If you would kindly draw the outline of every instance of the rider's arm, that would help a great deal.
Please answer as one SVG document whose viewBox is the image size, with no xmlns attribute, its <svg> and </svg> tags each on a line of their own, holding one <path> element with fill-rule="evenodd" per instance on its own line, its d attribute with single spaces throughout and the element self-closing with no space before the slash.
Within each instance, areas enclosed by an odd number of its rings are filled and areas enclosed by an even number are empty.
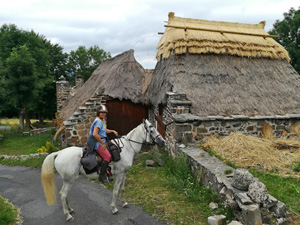
<svg viewBox="0 0 300 225">
<path fill-rule="evenodd" d="M 117 135 L 118 137 L 118 132 L 114 130 L 112 130 L 106 129 L 106 133 L 114 133 L 116 137 Z"/>
</svg>

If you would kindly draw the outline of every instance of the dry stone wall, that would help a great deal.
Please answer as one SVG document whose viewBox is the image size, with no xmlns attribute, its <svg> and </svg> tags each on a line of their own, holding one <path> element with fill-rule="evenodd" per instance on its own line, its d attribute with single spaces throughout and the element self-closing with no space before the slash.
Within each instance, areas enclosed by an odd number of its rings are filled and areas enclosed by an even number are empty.
<svg viewBox="0 0 300 225">
<path fill-rule="evenodd" d="M 60 111 L 64 105 L 65 102 L 68 98 L 70 94 L 70 87 L 69 83 L 64 76 L 61 76 L 57 82 L 56 80 L 56 89 L 57 107 L 57 112 L 61 112 Z"/>
<path fill-rule="evenodd" d="M 65 132 L 63 136 L 62 134 L 62 140 L 61 140 L 64 146 L 83 146 L 87 141 L 88 136 L 91 125 L 96 117 L 96 110 L 98 106 L 102 104 L 106 104 L 106 101 L 108 97 L 103 95 L 99 95 L 89 99 L 85 102 L 83 106 L 79 107 L 78 111 L 74 112 L 73 116 L 71 117 L 67 120 L 62 123 L 66 126 Z"/>
<path fill-rule="evenodd" d="M 89 133 L 90 127 L 96 116 L 96 110 L 98 106 L 102 104 L 106 104 L 106 100 L 110 97 L 100 94 L 95 96 L 89 99 L 81 106 L 78 109 L 72 116 L 65 121 L 60 121 L 59 113 L 68 98 L 76 93 L 76 89 L 81 87 L 84 83 L 82 78 L 80 76 L 76 76 L 76 87 L 71 88 L 68 81 L 62 75 L 56 83 L 57 107 L 57 111 L 56 116 L 59 124 L 63 123 L 65 130 L 60 137 L 59 137 L 63 147 L 70 146 L 83 146 L 87 141 Z"/>
<path fill-rule="evenodd" d="M 191 166 L 195 179 L 209 188 L 221 198 L 225 204 L 232 209 L 237 219 L 242 222 L 242 224 L 252 225 L 273 224 L 281 225 L 287 223 L 286 214 L 286 205 L 269 194 L 265 185 L 252 176 L 247 170 L 241 169 L 235 169 L 222 163 L 222 162 L 196 146 L 190 145 L 187 147 L 180 147 L 180 149 L 187 157 Z"/>
<path fill-rule="evenodd" d="M 167 145 L 172 154 L 176 155 L 180 144 L 186 144 L 192 142 L 196 142 L 202 139 L 206 136 L 209 136 L 215 134 L 222 136 L 226 136 L 233 132 L 239 132 L 247 135 L 260 136 L 263 124 L 267 123 L 273 128 L 275 135 L 280 136 L 283 131 L 293 124 L 300 122 L 300 114 L 293 114 L 269 116 L 258 116 L 250 117 L 242 115 L 232 115 L 231 117 L 217 116 L 200 117 L 190 113 L 191 102 L 186 97 L 186 95 L 169 92 L 167 94 L 167 104 L 164 108 L 163 113 L 163 120 L 166 125 L 166 133 Z M 157 110 L 153 112 L 157 114 Z"/>
</svg>

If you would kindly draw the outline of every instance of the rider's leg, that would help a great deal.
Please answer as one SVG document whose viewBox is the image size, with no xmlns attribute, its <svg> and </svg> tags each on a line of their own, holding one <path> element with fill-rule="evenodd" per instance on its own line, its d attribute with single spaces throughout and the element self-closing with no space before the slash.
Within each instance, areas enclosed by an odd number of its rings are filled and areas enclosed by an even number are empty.
<svg viewBox="0 0 300 225">
<path fill-rule="evenodd" d="M 97 152 L 103 159 L 101 166 L 99 177 L 99 181 L 103 183 L 105 183 L 110 182 L 107 177 L 107 170 L 109 163 L 111 160 L 111 156 L 106 147 L 104 150 L 100 144 L 99 147 L 97 150 Z"/>
</svg>

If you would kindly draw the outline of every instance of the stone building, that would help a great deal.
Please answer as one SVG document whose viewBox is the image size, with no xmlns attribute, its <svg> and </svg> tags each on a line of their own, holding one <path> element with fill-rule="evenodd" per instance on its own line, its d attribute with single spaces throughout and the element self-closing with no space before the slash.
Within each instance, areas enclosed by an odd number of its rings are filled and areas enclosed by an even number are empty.
<svg viewBox="0 0 300 225">
<path fill-rule="evenodd" d="M 234 130 L 245 134 L 260 135 L 262 124 L 267 123 L 272 126 L 278 135 L 288 126 L 300 120 L 300 76 L 289 63 L 290 58 L 287 51 L 274 40 L 274 36 L 268 34 L 264 29 L 265 23 L 249 24 L 209 21 L 176 17 L 173 13 L 169 13 L 169 19 L 164 32 L 157 46 L 157 62 L 149 88 L 148 98 L 151 109 L 149 115 L 150 119 L 157 122 L 159 130 L 166 136 L 168 147 L 175 154 L 180 144 L 198 140 L 204 136 L 216 133 L 220 135 L 227 135 Z"/>
<path fill-rule="evenodd" d="M 55 138 L 61 138 L 66 145 L 83 145 L 86 141 L 90 125 L 94 119 L 97 106 L 106 103 L 109 111 L 108 122 L 110 128 L 118 130 L 121 134 L 125 134 L 139 124 L 143 118 L 147 118 L 156 125 L 160 133 L 167 139 L 168 147 L 175 155 L 180 144 L 200 140 L 204 136 L 212 134 L 227 135 L 234 131 L 252 135 L 260 135 L 262 126 L 265 122 L 272 126 L 276 134 L 280 135 L 285 128 L 299 121 L 300 117 L 300 76 L 289 63 L 290 58 L 286 50 L 274 40 L 274 36 L 268 34 L 264 29 L 264 21 L 257 24 L 247 24 L 209 21 L 176 17 L 173 13 L 169 13 L 169 20 L 164 33 L 157 46 L 157 63 L 154 70 L 146 70 L 134 59 L 133 50 L 127 51 L 111 59 L 105 60 L 93 73 L 88 81 L 75 91 L 70 88 L 64 79 L 58 80 L 57 85 L 58 112 L 57 117 L 61 124 Z"/>
<path fill-rule="evenodd" d="M 73 145 L 82 146 L 87 142 L 88 134 L 90 127 L 96 116 L 96 109 L 101 104 L 106 104 L 108 111 L 108 128 L 117 130 L 122 135 L 126 134 L 131 130 L 141 123 L 143 119 L 148 117 L 148 110 L 146 94 L 147 88 L 151 79 L 153 70 L 146 70 L 134 59 L 134 50 L 129 50 L 110 59 L 103 61 L 93 73 L 89 79 L 84 83 L 79 79 L 77 83 L 78 89 L 70 89 L 68 82 L 63 78 L 57 81 L 57 99 L 58 105 L 57 114 L 57 118 L 59 122 L 59 127 L 54 139 L 60 139 L 65 146 Z"/>
</svg>

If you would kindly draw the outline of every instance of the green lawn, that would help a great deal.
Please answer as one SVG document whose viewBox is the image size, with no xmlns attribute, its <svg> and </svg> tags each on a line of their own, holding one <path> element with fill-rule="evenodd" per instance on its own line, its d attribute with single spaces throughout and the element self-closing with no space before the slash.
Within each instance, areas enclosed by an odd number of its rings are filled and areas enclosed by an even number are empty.
<svg viewBox="0 0 300 225">
<path fill-rule="evenodd" d="M 174 160 L 171 156 L 164 155 L 163 158 L 166 166 L 160 167 L 158 166 L 152 169 L 145 168 L 145 159 L 152 159 L 156 161 L 157 152 L 152 150 L 150 154 L 145 154 L 141 153 L 134 163 L 132 167 L 129 171 L 126 177 L 125 197 L 132 203 L 141 206 L 144 210 L 148 212 L 153 216 L 170 224 L 175 225 L 184 224 L 186 225 L 207 224 L 207 217 L 213 215 L 221 214 L 226 215 L 228 220 L 232 220 L 233 216 L 232 211 L 222 205 L 215 194 L 214 194 L 208 189 L 198 183 L 194 182 L 192 173 L 186 161 L 185 157 L 181 155 Z M 219 203 L 219 207 L 216 211 L 209 208 L 209 202 L 215 202 Z M 111 183 L 106 185 L 108 188 L 113 189 L 113 184 Z"/>
<path fill-rule="evenodd" d="M 37 153 L 37 149 L 45 145 L 45 144 L 47 140 L 51 140 L 51 134 L 42 134 L 44 135 L 30 136 L 4 136 L 3 140 L 1 141 L 0 142 L 0 154 L 11 155 L 24 155 L 28 154 Z"/>
<path fill-rule="evenodd" d="M 7 201 L 7 200 L 0 196 L 0 224 L 3 225 L 10 225 L 17 224 L 19 221 L 20 223 L 19 210 L 20 209 L 15 208 L 12 204 Z"/>
<path fill-rule="evenodd" d="M 269 194 L 270 194 L 282 202 L 283 202 L 287 205 L 288 211 L 294 212 L 295 213 L 299 215 L 300 215 L 300 180 L 298 179 L 281 177 L 277 175 L 275 175 L 259 172 L 255 170 L 250 170 L 250 172 L 254 175 L 252 176 L 258 177 L 260 182 L 264 183 L 267 187 Z M 296 224 L 300 224 L 300 216 L 299 216 L 297 221 L 299 222 Z"/>
</svg>

